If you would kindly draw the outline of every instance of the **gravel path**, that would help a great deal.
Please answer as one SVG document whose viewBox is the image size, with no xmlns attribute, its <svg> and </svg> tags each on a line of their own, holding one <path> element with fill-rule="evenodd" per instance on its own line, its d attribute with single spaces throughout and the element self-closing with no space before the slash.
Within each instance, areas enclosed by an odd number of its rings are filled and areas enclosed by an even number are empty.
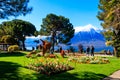
<svg viewBox="0 0 120 80">
<path fill-rule="evenodd" d="M 102 80 L 120 80 L 120 70 L 117 71 L 113 73 L 113 74 L 108 77 L 107 77 Z"/>
</svg>

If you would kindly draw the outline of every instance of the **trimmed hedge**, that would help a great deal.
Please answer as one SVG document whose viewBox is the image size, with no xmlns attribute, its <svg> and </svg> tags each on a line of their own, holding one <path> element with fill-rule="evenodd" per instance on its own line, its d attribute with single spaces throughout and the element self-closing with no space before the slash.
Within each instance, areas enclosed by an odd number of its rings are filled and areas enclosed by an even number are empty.
<svg viewBox="0 0 120 80">
<path fill-rule="evenodd" d="M 8 47 L 8 52 L 12 52 L 17 51 L 19 50 L 19 46 L 17 45 L 12 45 Z"/>
</svg>

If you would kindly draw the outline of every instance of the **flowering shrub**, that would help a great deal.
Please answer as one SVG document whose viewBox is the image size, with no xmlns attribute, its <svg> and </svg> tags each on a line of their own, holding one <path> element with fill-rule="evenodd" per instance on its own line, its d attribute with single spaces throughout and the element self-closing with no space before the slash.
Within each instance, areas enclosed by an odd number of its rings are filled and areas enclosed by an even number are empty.
<svg viewBox="0 0 120 80">
<path fill-rule="evenodd" d="M 39 61 L 31 63 L 26 67 L 30 69 L 31 69 L 43 74 L 50 75 L 57 73 L 63 72 L 66 71 L 71 70 L 74 68 L 72 67 L 67 63 L 63 62 L 59 62 L 59 60 L 54 61 L 49 59 L 48 57 L 46 60 L 44 59 L 45 60 L 41 59 Z"/>
<path fill-rule="evenodd" d="M 57 55 L 53 54 L 50 54 L 46 53 L 44 57 L 47 58 L 57 58 Z"/>
<path fill-rule="evenodd" d="M 109 60 L 107 58 L 103 57 L 71 57 L 67 60 L 74 62 L 80 63 L 93 64 L 102 64 L 109 63 Z"/>
<path fill-rule="evenodd" d="M 86 56 L 85 54 L 75 53 L 70 53 L 66 55 L 69 56 L 74 56 L 75 57 Z"/>
</svg>

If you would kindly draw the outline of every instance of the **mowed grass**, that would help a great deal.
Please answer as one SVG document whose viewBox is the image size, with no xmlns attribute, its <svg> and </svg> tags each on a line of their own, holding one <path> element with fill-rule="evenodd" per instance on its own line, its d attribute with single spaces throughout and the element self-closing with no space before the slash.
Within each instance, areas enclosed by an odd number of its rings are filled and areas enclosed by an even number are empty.
<svg viewBox="0 0 120 80">
<path fill-rule="evenodd" d="M 19 53 L 11 53 L 13 54 L 7 53 L 0 53 L 0 80 L 100 80 L 107 76 L 108 76 L 117 70 L 119 70 L 120 68 L 120 59 L 119 59 L 115 57 L 108 57 L 108 58 L 110 61 L 110 63 L 106 64 L 82 64 L 71 62 L 70 63 L 72 67 L 73 65 L 74 69 L 75 70 L 72 70 L 58 74 L 53 75 L 49 76 L 41 74 L 38 73 L 32 70 L 25 68 L 25 66 L 31 61 L 35 59 L 26 58 L 25 55 L 29 53 L 27 52 L 21 52 Z M 59 58 L 61 61 L 66 60 L 68 59 L 66 58 L 62 58 L 60 55 Z M 44 58 L 42 57 L 38 57 L 37 59 Z"/>
</svg>

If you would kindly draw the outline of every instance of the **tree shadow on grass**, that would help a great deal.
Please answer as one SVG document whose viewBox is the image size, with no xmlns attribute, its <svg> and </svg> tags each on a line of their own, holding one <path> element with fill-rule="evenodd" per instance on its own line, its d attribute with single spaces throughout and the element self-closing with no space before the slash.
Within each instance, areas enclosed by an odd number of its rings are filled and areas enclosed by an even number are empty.
<svg viewBox="0 0 120 80">
<path fill-rule="evenodd" d="M 94 72 L 87 72 L 75 73 L 71 73 L 66 72 L 62 73 L 49 76 L 41 74 L 32 74 L 38 77 L 36 78 L 39 80 L 102 80 L 105 76 L 106 78 L 106 75 L 93 73 Z"/>
<path fill-rule="evenodd" d="M 0 80 L 36 80 L 34 79 L 35 77 L 35 76 L 28 73 L 29 74 L 20 73 L 19 70 L 20 67 L 24 67 L 16 63 L 3 61 L 0 61 Z"/>
<path fill-rule="evenodd" d="M 37 80 L 81 80 L 75 76 L 77 76 L 77 74 L 71 74 L 67 72 L 63 72 L 63 73 L 56 74 L 48 76 L 49 75 L 39 74 L 32 74 L 35 75 L 37 78 Z"/>
<path fill-rule="evenodd" d="M 18 77 L 18 71 L 17 73 L 18 67 L 19 67 L 21 66 L 16 63 L 9 62 L 1 61 L 0 62 L 0 80 L 13 80 L 20 79 L 19 75 Z"/>
<path fill-rule="evenodd" d="M 19 56 L 24 56 L 25 54 L 21 52 L 11 52 L 13 53 L 6 52 L 2 52 L 1 54 L 0 52 L 0 57 L 12 57 L 10 56 L 14 57 Z"/>
<path fill-rule="evenodd" d="M 80 80 L 101 80 L 105 77 L 107 76 L 103 74 L 99 74 L 91 72 L 81 72 L 80 75 L 80 77 L 81 75 Z"/>
</svg>

